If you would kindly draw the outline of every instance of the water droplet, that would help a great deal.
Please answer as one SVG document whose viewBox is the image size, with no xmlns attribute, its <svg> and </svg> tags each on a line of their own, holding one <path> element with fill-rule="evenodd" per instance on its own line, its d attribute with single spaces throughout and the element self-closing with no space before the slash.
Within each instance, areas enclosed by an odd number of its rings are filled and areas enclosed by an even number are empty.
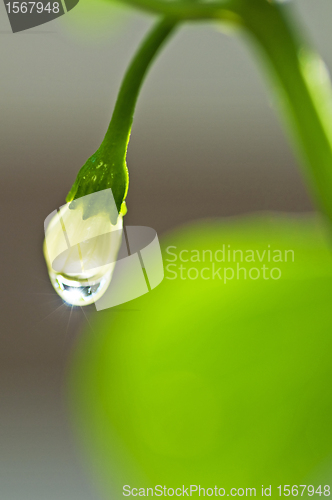
<svg viewBox="0 0 332 500">
<path fill-rule="evenodd" d="M 55 290 L 66 303 L 77 306 L 89 305 L 97 301 L 107 289 L 111 280 L 122 238 L 122 218 L 120 214 L 116 225 L 111 224 L 109 214 L 105 212 L 92 216 L 85 220 L 83 218 L 83 205 L 70 211 L 68 203 L 62 207 L 53 217 L 46 229 L 44 247 L 44 254 L 51 282 Z M 97 193 L 83 197 L 87 202 L 92 202 Z M 97 192 L 100 199 L 103 192 Z"/>
</svg>

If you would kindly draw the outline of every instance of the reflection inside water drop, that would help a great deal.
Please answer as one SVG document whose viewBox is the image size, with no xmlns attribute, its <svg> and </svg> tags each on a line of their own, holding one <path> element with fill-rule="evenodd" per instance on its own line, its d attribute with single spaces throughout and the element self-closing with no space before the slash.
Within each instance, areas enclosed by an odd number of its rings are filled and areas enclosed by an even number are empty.
<svg viewBox="0 0 332 500">
<path fill-rule="evenodd" d="M 90 305 L 100 298 L 107 289 L 111 280 L 113 268 L 95 283 L 91 283 L 91 281 L 70 279 L 58 273 L 49 272 L 49 274 L 53 287 L 61 298 L 69 305 L 80 306 Z"/>
</svg>

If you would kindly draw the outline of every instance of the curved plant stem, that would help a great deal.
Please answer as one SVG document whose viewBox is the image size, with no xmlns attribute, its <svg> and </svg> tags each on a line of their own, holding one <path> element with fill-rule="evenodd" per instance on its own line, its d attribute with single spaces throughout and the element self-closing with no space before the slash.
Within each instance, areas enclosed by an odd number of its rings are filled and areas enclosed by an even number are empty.
<svg viewBox="0 0 332 500">
<path fill-rule="evenodd" d="M 135 55 L 126 73 L 122 82 L 108 130 L 103 141 L 102 146 L 112 151 L 113 158 L 119 157 L 119 159 L 124 158 L 126 154 L 129 139 L 137 100 L 143 81 L 148 69 L 161 46 L 169 35 L 174 30 L 176 23 L 168 19 L 164 19 L 156 25 L 144 41 Z"/>
<path fill-rule="evenodd" d="M 124 0 L 125 2 L 151 12 L 163 13 L 182 20 L 201 20 L 208 19 L 229 20 L 242 27 L 255 41 L 268 64 L 272 78 L 272 85 L 278 89 L 283 113 L 286 117 L 290 131 L 296 141 L 296 145 L 307 165 L 306 176 L 323 211 L 332 222 L 332 98 L 329 79 L 324 72 L 323 65 L 301 36 L 290 14 L 288 5 L 266 0 L 233 0 L 198 2 L 154 0 Z"/>
<path fill-rule="evenodd" d="M 67 202 L 102 189 L 111 188 L 119 211 L 126 194 L 128 186 L 128 174 L 125 159 L 138 94 L 147 71 L 158 50 L 173 30 L 179 20 L 208 19 L 228 20 L 242 26 L 256 43 L 268 64 L 272 77 L 272 84 L 278 88 L 283 111 L 288 120 L 288 124 L 307 166 L 306 174 L 309 182 L 323 211 L 332 223 L 332 98 L 329 80 L 318 57 L 310 50 L 291 21 L 287 5 L 267 0 L 227 0 L 215 2 L 199 2 L 152 0 L 123 0 L 151 12 L 162 12 L 168 16 L 158 23 L 143 43 L 131 63 L 121 86 L 110 125 L 101 146 L 82 168 L 72 189 L 67 198 Z"/>
<path fill-rule="evenodd" d="M 177 23 L 173 19 L 166 18 L 158 22 L 142 43 L 130 64 L 121 85 L 109 127 L 101 145 L 95 154 L 90 157 L 81 169 L 73 186 L 67 197 L 67 202 L 78 199 L 88 194 L 106 189 L 111 188 L 118 211 L 123 210 L 123 202 L 126 196 L 128 188 L 128 173 L 126 163 L 126 156 L 137 98 L 148 69 L 160 48 L 175 28 Z M 84 219 L 98 213 L 100 207 L 84 207 Z M 79 202 L 77 201 L 70 206 L 74 208 Z"/>
<path fill-rule="evenodd" d="M 247 29 L 256 42 L 267 63 L 272 75 L 272 84 L 277 87 L 282 110 L 286 117 L 298 149 L 307 166 L 306 176 L 313 189 L 315 197 L 322 210 L 332 223 L 332 97 L 330 81 L 323 63 L 302 38 L 302 31 L 298 30 L 292 19 L 289 5 L 264 2 L 260 0 L 252 0 L 248 2 L 243 0 L 241 10 L 241 16 Z"/>
</svg>

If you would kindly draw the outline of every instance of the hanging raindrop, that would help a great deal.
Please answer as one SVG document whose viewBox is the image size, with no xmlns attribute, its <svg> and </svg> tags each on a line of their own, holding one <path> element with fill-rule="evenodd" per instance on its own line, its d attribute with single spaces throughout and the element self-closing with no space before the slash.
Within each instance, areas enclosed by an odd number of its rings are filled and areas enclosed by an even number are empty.
<svg viewBox="0 0 332 500">
<path fill-rule="evenodd" d="M 50 279 L 55 290 L 65 302 L 71 305 L 80 306 L 92 304 L 102 296 L 107 289 L 110 283 L 121 243 L 123 223 L 121 214 L 114 216 L 115 205 L 113 199 L 111 190 L 106 190 L 83 197 L 73 210 L 68 203 L 59 210 L 52 213 L 45 221 L 45 230 L 44 253 Z M 92 205 L 95 210 L 99 203 L 100 209 L 97 214 L 84 219 L 84 215 Z M 113 217 L 110 217 L 110 198 L 112 202 Z M 111 220 L 117 222 L 112 225 Z M 108 210 L 102 210 L 107 206 Z"/>
</svg>

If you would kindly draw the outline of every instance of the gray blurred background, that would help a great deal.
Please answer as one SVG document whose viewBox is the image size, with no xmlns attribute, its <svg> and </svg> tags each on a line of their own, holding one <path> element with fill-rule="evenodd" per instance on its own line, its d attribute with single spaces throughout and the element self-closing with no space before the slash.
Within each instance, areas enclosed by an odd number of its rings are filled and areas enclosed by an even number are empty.
<svg viewBox="0 0 332 500">
<path fill-rule="evenodd" d="M 1 108 L 0 139 L 1 163 L 1 317 L 0 357 L 1 361 L 0 500 L 90 500 L 99 498 L 85 468 L 71 433 L 65 402 L 64 380 L 69 355 L 82 327 L 89 328 L 88 319 L 94 308 L 70 310 L 52 291 L 42 257 L 43 221 L 47 215 L 62 204 L 79 168 L 98 147 L 106 130 L 122 75 L 135 48 L 151 23 L 152 17 L 95 0 L 81 0 L 78 6 L 65 16 L 35 29 L 12 35 L 4 6 L 0 2 L 0 90 Z M 217 25 L 196 24 L 183 27 L 166 47 L 150 72 L 139 101 L 128 156 L 130 175 L 127 223 L 151 226 L 161 235 L 172 227 L 197 218 L 234 215 L 254 211 L 271 210 L 301 212 L 313 209 L 295 160 L 277 118 L 260 69 L 251 51 L 239 36 L 226 36 Z M 304 24 L 328 66 L 332 69 L 332 0 L 298 0 L 296 4 Z"/>
</svg>

